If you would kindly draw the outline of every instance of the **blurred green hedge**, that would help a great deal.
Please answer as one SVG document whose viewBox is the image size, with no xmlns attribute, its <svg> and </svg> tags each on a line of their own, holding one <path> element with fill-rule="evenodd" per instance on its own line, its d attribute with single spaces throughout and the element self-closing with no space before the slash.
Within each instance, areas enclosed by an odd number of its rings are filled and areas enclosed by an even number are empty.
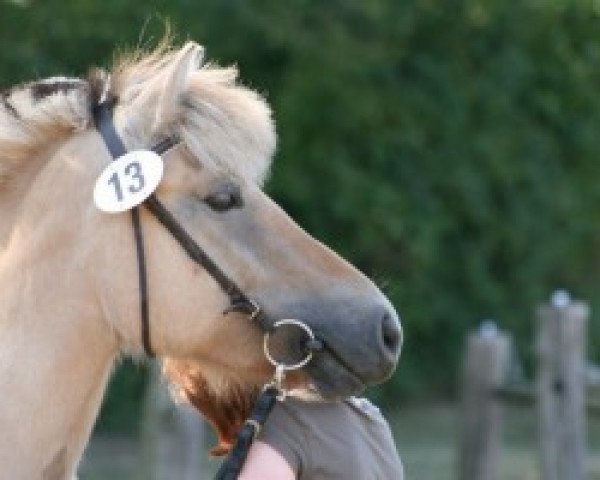
<svg viewBox="0 0 600 480">
<path fill-rule="evenodd" d="M 114 48 L 136 45 L 140 39 L 159 39 L 165 18 L 170 19 L 180 40 L 192 38 L 207 46 L 209 59 L 238 64 L 245 82 L 265 93 L 274 107 L 279 133 L 279 153 L 268 190 L 305 228 L 373 276 L 388 292 L 402 316 L 406 335 L 404 353 L 397 375 L 377 393 L 392 402 L 400 395 L 452 393 L 466 330 L 483 318 L 492 317 L 515 334 L 525 357 L 531 352 L 533 306 L 560 285 L 598 306 L 600 173 L 600 3 L 590 0 L 520 0 L 443 0 L 287 1 L 247 0 L 91 1 L 0 2 L 0 82 L 4 87 L 21 80 L 61 73 L 82 74 L 92 64 L 108 64 Z M 592 357 L 600 353 L 600 329 L 593 321 L 590 339 Z"/>
</svg>

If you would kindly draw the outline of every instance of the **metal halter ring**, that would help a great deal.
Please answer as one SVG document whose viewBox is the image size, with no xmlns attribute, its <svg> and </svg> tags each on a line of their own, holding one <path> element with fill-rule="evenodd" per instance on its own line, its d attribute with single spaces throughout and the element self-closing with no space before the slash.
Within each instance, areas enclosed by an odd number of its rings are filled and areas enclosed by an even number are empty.
<svg viewBox="0 0 600 480">
<path fill-rule="evenodd" d="M 272 332 L 265 333 L 263 347 L 265 355 L 269 362 L 278 369 L 284 371 L 290 371 L 299 369 L 303 367 L 312 359 L 313 351 L 309 350 L 305 358 L 294 364 L 288 365 L 280 363 L 274 359 L 269 350 L 269 341 L 271 334 L 279 327 L 287 325 L 292 325 L 302 329 L 307 335 L 310 341 L 315 341 L 315 336 L 310 327 L 300 320 L 292 319 L 283 319 L 274 323 Z"/>
</svg>

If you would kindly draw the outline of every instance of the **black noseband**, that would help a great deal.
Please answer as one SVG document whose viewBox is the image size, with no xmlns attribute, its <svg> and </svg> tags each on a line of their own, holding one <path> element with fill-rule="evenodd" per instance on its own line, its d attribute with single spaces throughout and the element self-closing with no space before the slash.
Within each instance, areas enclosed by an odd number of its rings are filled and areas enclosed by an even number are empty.
<svg viewBox="0 0 600 480">
<path fill-rule="evenodd" d="M 266 320 L 257 303 L 249 299 L 234 281 L 230 279 L 202 249 L 153 193 L 142 203 L 168 231 L 172 234 L 189 256 L 193 260 L 209 273 L 230 299 L 230 305 L 224 313 L 235 311 L 248 314 L 265 330 L 269 330 Z M 143 347 L 148 356 L 153 356 L 150 332 L 148 292 L 144 242 L 138 207 L 134 207 L 131 211 L 131 216 L 136 244 L 139 279 L 141 322 L 141 334 Z M 93 116 L 95 125 L 112 157 L 116 159 L 128 152 L 115 128 L 112 117 L 114 102 L 106 101 L 96 105 L 93 109 Z M 169 137 L 150 149 L 160 155 L 179 143 L 179 138 Z"/>
</svg>

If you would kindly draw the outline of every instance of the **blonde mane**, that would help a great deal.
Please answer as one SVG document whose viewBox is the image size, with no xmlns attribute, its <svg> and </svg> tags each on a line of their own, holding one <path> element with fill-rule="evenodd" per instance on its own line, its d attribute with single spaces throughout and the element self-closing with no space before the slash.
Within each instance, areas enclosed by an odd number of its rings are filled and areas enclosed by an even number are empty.
<svg viewBox="0 0 600 480">
<path fill-rule="evenodd" d="M 137 51 L 124 55 L 117 59 L 110 73 L 100 69 L 93 70 L 87 79 L 58 77 L 53 77 L 17 86 L 0 93 L 0 185 L 34 155 L 54 144 L 65 140 L 76 133 L 93 127 L 92 106 L 99 101 L 113 97 L 117 102 L 115 114 L 126 144 L 132 147 L 148 147 L 149 138 L 167 132 L 156 132 L 130 125 L 122 118 L 132 113 L 126 109 L 147 93 L 148 85 L 165 76 L 180 51 L 164 41 L 153 51 Z M 259 94 L 237 83 L 238 73 L 234 67 L 222 68 L 206 63 L 190 73 L 185 90 L 180 97 L 181 116 L 170 129 L 179 135 L 187 146 L 203 165 L 227 171 L 254 183 L 261 183 L 267 174 L 275 145 L 275 135 L 269 107 Z"/>
</svg>

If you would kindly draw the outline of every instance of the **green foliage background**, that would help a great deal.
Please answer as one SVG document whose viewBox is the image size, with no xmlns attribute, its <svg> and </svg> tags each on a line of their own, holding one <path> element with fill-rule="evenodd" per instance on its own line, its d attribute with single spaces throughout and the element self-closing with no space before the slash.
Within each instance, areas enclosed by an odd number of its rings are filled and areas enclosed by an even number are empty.
<svg viewBox="0 0 600 480">
<path fill-rule="evenodd" d="M 599 275 L 600 149 L 600 4 L 595 0 L 362 0 L 244 0 L 98 0 L 12 2 L 0 0 L 0 86 L 55 74 L 84 74 L 91 64 L 108 64 L 115 49 L 138 45 L 142 30 L 144 41 L 161 38 L 164 20 L 169 18 L 180 41 L 191 38 L 207 46 L 208 57 L 223 64 L 238 63 L 245 82 L 266 94 L 274 109 L 279 131 L 279 149 L 269 191 L 306 229 L 351 260 L 383 285 L 402 314 L 406 345 L 397 375 L 376 393 L 391 403 L 401 396 L 452 394 L 465 332 L 486 317 L 496 318 L 502 327 L 513 332 L 526 358 L 531 352 L 533 307 L 559 285 L 598 306 Z M 591 358 L 600 354 L 600 327 L 593 320 L 590 335 Z M 136 381 L 131 371 L 117 378 L 117 392 L 127 392 Z"/>
</svg>

